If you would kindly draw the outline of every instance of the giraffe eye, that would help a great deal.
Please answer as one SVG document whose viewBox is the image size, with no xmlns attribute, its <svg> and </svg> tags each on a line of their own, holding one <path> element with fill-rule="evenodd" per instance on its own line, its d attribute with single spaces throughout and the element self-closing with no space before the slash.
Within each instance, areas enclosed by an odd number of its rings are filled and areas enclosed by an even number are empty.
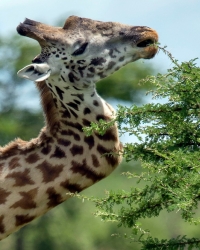
<svg viewBox="0 0 200 250">
<path fill-rule="evenodd" d="M 81 45 L 81 47 L 74 51 L 72 55 L 75 56 L 83 54 L 88 44 L 89 43 L 85 43 Z"/>
</svg>

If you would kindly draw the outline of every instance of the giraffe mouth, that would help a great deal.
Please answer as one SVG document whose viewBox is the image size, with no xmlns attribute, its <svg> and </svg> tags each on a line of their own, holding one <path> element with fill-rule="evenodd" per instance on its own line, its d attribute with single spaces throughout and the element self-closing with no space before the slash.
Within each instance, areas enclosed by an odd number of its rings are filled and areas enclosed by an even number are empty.
<svg viewBox="0 0 200 250">
<path fill-rule="evenodd" d="M 146 39 L 142 41 L 137 44 L 137 47 L 144 48 L 155 44 L 155 41 L 151 39 Z"/>
</svg>

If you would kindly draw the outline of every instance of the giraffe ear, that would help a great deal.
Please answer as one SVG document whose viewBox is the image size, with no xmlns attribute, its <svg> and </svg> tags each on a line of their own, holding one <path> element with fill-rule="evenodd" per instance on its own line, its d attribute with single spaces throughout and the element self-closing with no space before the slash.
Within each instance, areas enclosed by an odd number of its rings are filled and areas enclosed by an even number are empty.
<svg viewBox="0 0 200 250">
<path fill-rule="evenodd" d="M 48 64 L 44 63 L 40 64 L 31 64 L 23 68 L 17 72 L 17 75 L 20 77 L 28 79 L 32 81 L 33 81 L 37 82 L 42 81 L 46 79 L 50 76 L 51 72 L 51 70 Z"/>
</svg>

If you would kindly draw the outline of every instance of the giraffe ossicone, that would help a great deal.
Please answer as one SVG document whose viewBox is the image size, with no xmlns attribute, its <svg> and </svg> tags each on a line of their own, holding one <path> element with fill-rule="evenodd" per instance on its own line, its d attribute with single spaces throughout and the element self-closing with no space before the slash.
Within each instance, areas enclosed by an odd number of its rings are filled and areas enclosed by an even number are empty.
<svg viewBox="0 0 200 250">
<path fill-rule="evenodd" d="M 157 52 L 157 47 L 152 45 L 158 41 L 157 32 L 147 27 L 137 26 L 130 26 L 113 22 L 102 22 L 74 16 L 70 16 L 66 21 L 63 28 L 59 27 L 53 27 L 27 19 L 17 27 L 17 31 L 21 35 L 30 37 L 38 41 L 41 47 L 41 53 L 33 59 L 32 63 L 18 72 L 19 76 L 34 81 L 40 94 L 46 125 L 41 131 L 38 137 L 27 142 L 20 139 L 15 140 L 4 147 L 0 147 L 0 239 L 4 238 L 70 197 L 69 192 L 79 192 L 106 177 L 118 166 L 121 161 L 122 146 L 120 142 L 116 123 L 102 135 L 94 132 L 91 136 L 86 136 L 83 132 L 83 126 L 89 126 L 91 122 L 96 122 L 102 119 L 108 121 L 114 118 L 114 109 L 97 94 L 95 87 L 97 81 L 111 74 L 128 63 L 142 58 L 147 59 L 153 58 Z"/>
</svg>

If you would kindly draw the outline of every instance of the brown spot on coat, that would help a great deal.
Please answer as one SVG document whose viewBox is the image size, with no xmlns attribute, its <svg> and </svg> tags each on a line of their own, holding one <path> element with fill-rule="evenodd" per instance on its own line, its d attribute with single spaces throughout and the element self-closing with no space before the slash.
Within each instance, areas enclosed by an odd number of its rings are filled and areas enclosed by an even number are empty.
<svg viewBox="0 0 200 250">
<path fill-rule="evenodd" d="M 72 128 L 79 130 L 77 131 L 83 132 L 82 127 L 82 126 L 80 123 L 76 122 L 76 123 L 68 121 L 62 120 L 62 123 L 66 125 L 67 126 L 74 127 Z"/>
<path fill-rule="evenodd" d="M 65 153 L 60 147 L 56 146 L 54 153 L 49 157 L 52 158 L 60 158 L 58 159 L 65 158 L 66 157 Z"/>
<path fill-rule="evenodd" d="M 7 197 L 12 193 L 10 192 L 9 192 L 2 188 L 0 188 L 0 204 L 5 204 L 7 200 Z"/>
<path fill-rule="evenodd" d="M 13 158 L 12 158 L 8 164 L 9 165 L 9 169 L 13 170 L 14 169 L 21 166 L 19 162 L 20 158 L 16 157 L 15 157 Z"/>
<path fill-rule="evenodd" d="M 84 142 L 86 142 L 88 144 L 89 148 L 90 149 L 94 147 L 94 138 L 91 134 L 91 136 L 85 136 L 84 138 Z"/>
<path fill-rule="evenodd" d="M 83 146 L 75 145 L 74 144 L 70 150 L 73 156 L 78 155 L 84 154 L 83 153 Z"/>
<path fill-rule="evenodd" d="M 63 135 L 67 135 L 75 137 L 74 138 L 74 140 L 79 141 L 80 141 L 80 135 L 69 129 L 67 130 L 62 130 L 61 133 Z"/>
<path fill-rule="evenodd" d="M 73 193 L 80 192 L 84 189 L 82 188 L 81 187 L 81 186 L 77 184 L 71 183 L 70 184 L 69 180 L 65 180 L 67 181 L 62 182 L 60 185 L 66 189 L 70 191 L 69 192 Z"/>
<path fill-rule="evenodd" d="M 22 197 L 19 201 L 15 202 L 12 206 L 9 207 L 11 208 L 16 208 L 21 207 L 23 209 L 31 209 L 36 208 L 36 201 L 35 203 L 34 199 L 37 194 L 38 188 L 33 188 L 35 189 L 30 190 L 27 192 L 19 192 L 19 193 Z"/>
<path fill-rule="evenodd" d="M 61 111 L 62 113 L 62 118 L 71 118 L 71 115 L 69 111 L 68 110 L 68 109 L 63 110 L 65 111 Z"/>
<path fill-rule="evenodd" d="M 84 118 L 83 120 L 82 118 L 83 125 L 86 126 L 90 126 L 91 122 L 88 120 Z"/>
<path fill-rule="evenodd" d="M 122 61 L 124 61 L 125 57 L 123 56 L 119 58 L 120 63 Z"/>
<path fill-rule="evenodd" d="M 34 216 L 29 216 L 28 214 L 26 215 L 16 215 L 15 217 L 15 221 L 16 219 L 15 224 L 16 226 L 20 226 L 28 223 L 34 219 L 36 217 Z"/>
<path fill-rule="evenodd" d="M 76 103 L 70 102 L 65 104 L 67 104 L 67 105 L 75 109 L 75 110 L 79 111 L 78 106 Z"/>
<path fill-rule="evenodd" d="M 50 153 L 51 149 L 51 145 L 49 144 L 48 144 L 44 146 L 41 151 L 42 154 L 47 155 Z"/>
<path fill-rule="evenodd" d="M 74 109 L 69 108 L 69 110 L 74 117 L 77 118 L 78 118 L 78 116 L 75 111 L 72 110 Z"/>
<path fill-rule="evenodd" d="M 71 96 L 76 96 L 77 97 L 82 101 L 84 101 L 84 95 L 82 94 L 71 94 Z"/>
<path fill-rule="evenodd" d="M 63 199 L 61 195 L 57 193 L 55 189 L 53 187 L 49 187 L 46 192 L 48 195 L 48 200 L 49 200 L 47 204 L 48 208 L 54 207 L 63 202 Z"/>
<path fill-rule="evenodd" d="M 97 150 L 102 156 L 103 158 L 104 156 L 108 164 L 112 166 L 113 167 L 114 167 L 119 164 L 119 156 L 115 154 L 117 153 L 116 150 L 114 150 L 108 149 L 103 146 L 99 144 L 98 143 Z"/>
<path fill-rule="evenodd" d="M 31 164 L 32 164 L 38 161 L 39 159 L 40 161 L 40 158 L 38 154 L 37 153 L 33 153 L 31 154 L 27 157 L 25 158 L 26 162 L 30 163 Z"/>
<path fill-rule="evenodd" d="M 71 162 L 72 166 L 70 169 L 74 172 L 72 173 L 78 173 L 83 176 L 84 176 L 89 179 L 91 179 L 94 183 L 100 180 L 106 176 L 103 174 L 97 173 L 93 170 L 87 165 L 86 159 L 84 159 L 81 163 L 74 161 Z"/>
<path fill-rule="evenodd" d="M 94 100 L 93 103 L 94 106 L 99 106 L 99 105 L 98 101 Z"/>
<path fill-rule="evenodd" d="M 3 222 L 4 216 L 5 215 L 1 215 L 0 218 L 0 232 L 1 234 L 5 233 L 5 226 Z"/>
<path fill-rule="evenodd" d="M 66 147 L 70 145 L 72 143 L 70 141 L 62 138 L 60 138 L 57 140 L 58 144 L 62 145 Z"/>
<path fill-rule="evenodd" d="M 70 82 L 74 83 L 76 81 L 81 80 L 79 78 L 75 76 L 71 71 L 68 75 L 68 77 L 70 81 Z"/>
<path fill-rule="evenodd" d="M 49 163 L 50 162 L 44 161 L 35 168 L 39 169 L 42 172 L 43 176 L 43 182 L 47 183 L 53 181 L 58 177 L 59 177 L 60 174 L 63 170 L 64 166 L 62 165 L 54 165 L 54 166 Z"/>
<path fill-rule="evenodd" d="M 30 170 L 28 169 L 23 170 L 25 171 L 19 172 L 13 172 L 7 175 L 5 178 L 13 178 L 15 180 L 15 184 L 12 186 L 19 186 L 32 185 L 36 183 L 31 179 L 30 172 Z"/>
<path fill-rule="evenodd" d="M 94 167 L 98 168 L 100 165 L 100 164 L 97 157 L 95 156 L 97 155 L 92 154 L 92 162 Z"/>
<path fill-rule="evenodd" d="M 112 128 L 110 128 L 102 135 L 98 134 L 100 133 L 95 132 L 95 134 L 100 140 L 107 141 L 112 141 L 110 140 L 115 141 L 117 140 L 117 137 L 115 131 L 114 132 Z"/>
<path fill-rule="evenodd" d="M 91 61 L 90 65 L 98 66 L 98 65 L 102 66 L 104 62 L 105 64 L 106 60 L 105 58 L 100 58 L 96 57 L 98 58 L 93 58 Z"/>
<path fill-rule="evenodd" d="M 109 70 L 113 68 L 116 63 L 112 61 L 110 61 L 108 65 L 107 70 Z"/>
<path fill-rule="evenodd" d="M 86 109 L 85 107 L 83 114 L 84 112 L 84 115 L 92 113 L 91 112 L 91 110 L 90 109 L 86 107 Z"/>
</svg>

